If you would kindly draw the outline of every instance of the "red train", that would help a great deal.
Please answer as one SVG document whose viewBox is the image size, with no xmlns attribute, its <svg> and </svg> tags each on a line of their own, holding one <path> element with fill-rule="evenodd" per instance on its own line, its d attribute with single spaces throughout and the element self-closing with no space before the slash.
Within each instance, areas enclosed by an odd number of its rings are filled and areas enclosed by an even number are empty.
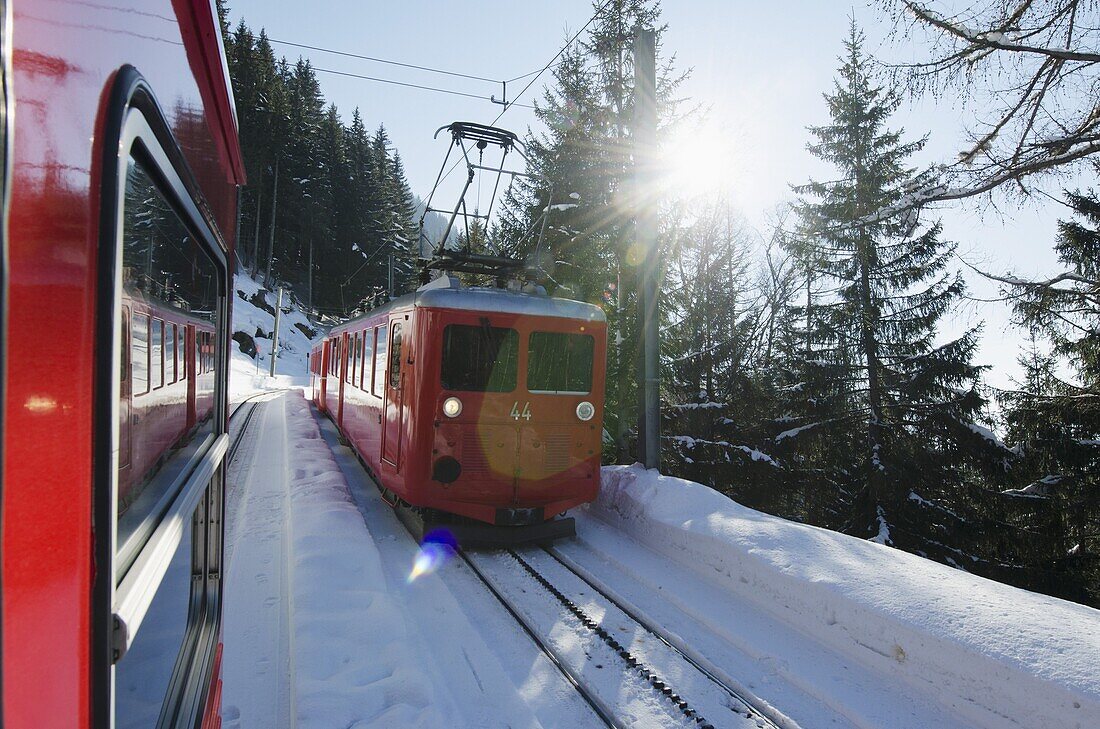
<svg viewBox="0 0 1100 729">
<path fill-rule="evenodd" d="M 417 516 L 415 532 L 445 524 L 461 541 L 502 542 L 550 539 L 574 533 L 573 520 L 552 517 L 594 499 L 599 488 L 606 347 L 606 320 L 600 307 L 531 292 L 463 287 L 452 277 L 444 276 L 414 292 L 333 329 L 311 354 L 312 392 L 317 406 L 329 415 L 373 475 L 387 502 Z"/>
<path fill-rule="evenodd" d="M 216 7 L 212 0 L 0 0 L 0 97 L 2 248 L 0 361 L 3 405 L 0 513 L 0 725 L 7 727 L 219 727 L 222 518 L 227 421 L 228 325 L 238 186 L 245 180 Z"/>
<path fill-rule="evenodd" d="M 118 499 L 120 510 L 125 511 L 144 490 L 145 482 L 158 472 L 163 463 L 181 441 L 190 440 L 196 429 L 211 417 L 214 405 L 215 385 L 214 328 L 210 322 L 152 298 L 147 298 L 138 290 L 125 290 L 122 301 L 121 371 L 130 372 L 130 377 L 120 378 L 119 456 Z"/>
</svg>

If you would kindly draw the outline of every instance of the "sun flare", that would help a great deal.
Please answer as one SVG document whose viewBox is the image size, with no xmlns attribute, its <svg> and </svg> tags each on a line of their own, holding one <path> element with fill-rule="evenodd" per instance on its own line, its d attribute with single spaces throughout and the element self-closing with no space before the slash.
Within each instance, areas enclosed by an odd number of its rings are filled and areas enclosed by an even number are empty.
<svg viewBox="0 0 1100 729">
<path fill-rule="evenodd" d="M 671 195 L 678 197 L 693 197 L 718 193 L 725 193 L 738 186 L 739 167 L 730 133 L 709 122 L 701 124 L 684 124 L 674 131 L 663 147 L 662 155 L 666 163 L 668 185 Z"/>
</svg>

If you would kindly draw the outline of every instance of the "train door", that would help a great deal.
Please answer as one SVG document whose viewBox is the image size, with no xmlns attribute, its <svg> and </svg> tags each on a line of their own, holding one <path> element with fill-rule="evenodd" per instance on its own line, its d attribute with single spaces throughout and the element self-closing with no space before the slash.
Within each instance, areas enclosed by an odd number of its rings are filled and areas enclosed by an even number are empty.
<svg viewBox="0 0 1100 729">
<path fill-rule="evenodd" d="M 402 352 L 403 322 L 397 321 L 391 324 L 390 333 L 384 404 L 384 410 L 382 440 L 382 458 L 400 471 L 401 434 L 403 422 L 403 400 L 404 384 L 402 380 Z"/>
<path fill-rule="evenodd" d="M 345 390 L 345 384 L 348 378 L 348 370 L 350 359 L 348 355 L 349 347 L 349 342 L 348 335 L 345 333 L 340 336 L 339 352 L 340 354 L 337 365 L 338 379 L 339 377 L 338 386 L 337 423 L 342 427 L 343 423 L 343 417 Z"/>
<path fill-rule="evenodd" d="M 131 426 L 132 382 L 130 369 L 131 363 L 131 316 L 129 307 L 123 307 L 121 317 L 121 341 L 119 382 L 120 386 L 118 419 L 119 435 L 119 461 L 118 466 L 120 482 L 128 483 L 130 479 L 131 459 Z"/>
<path fill-rule="evenodd" d="M 187 419 L 186 423 L 188 432 L 197 424 L 197 353 L 195 328 L 192 324 L 185 325 L 184 347 L 185 353 L 184 364 L 187 381 Z"/>
<path fill-rule="evenodd" d="M 318 394 L 317 401 L 320 408 L 325 409 L 327 374 L 329 363 L 329 352 L 330 346 L 327 341 L 323 343 L 318 356 L 317 372 L 318 384 Z"/>
</svg>

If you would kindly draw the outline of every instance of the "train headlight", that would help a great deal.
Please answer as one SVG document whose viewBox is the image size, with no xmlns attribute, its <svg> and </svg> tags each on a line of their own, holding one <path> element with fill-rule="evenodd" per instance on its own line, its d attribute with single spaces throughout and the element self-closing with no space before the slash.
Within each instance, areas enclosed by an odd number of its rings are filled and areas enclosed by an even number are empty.
<svg viewBox="0 0 1100 729">
<path fill-rule="evenodd" d="M 593 404 L 587 401 L 583 401 L 576 407 L 576 416 L 582 421 L 588 421 L 592 419 L 595 413 L 595 408 Z"/>
<path fill-rule="evenodd" d="M 462 410 L 462 403 L 460 399 L 452 396 L 447 398 L 443 403 L 442 409 L 445 415 L 450 418 L 454 418 L 461 414 Z"/>
</svg>

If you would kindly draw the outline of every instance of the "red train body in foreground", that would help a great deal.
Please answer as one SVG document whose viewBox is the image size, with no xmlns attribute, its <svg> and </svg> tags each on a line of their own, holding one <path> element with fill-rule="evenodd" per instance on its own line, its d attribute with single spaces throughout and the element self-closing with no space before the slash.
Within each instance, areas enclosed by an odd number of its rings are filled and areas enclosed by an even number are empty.
<svg viewBox="0 0 1100 729">
<path fill-rule="evenodd" d="M 0 246 L 2 429 L 2 492 L 0 496 L 0 724 L 7 729 L 63 727 L 219 727 L 222 518 L 227 419 L 229 284 L 237 216 L 237 186 L 245 183 L 234 110 L 216 9 L 213 0 L 0 0 L 0 151 Z"/>
<path fill-rule="evenodd" d="M 333 329 L 311 355 L 312 393 L 318 408 L 328 413 L 371 472 L 389 504 L 416 511 L 426 529 L 437 523 L 479 542 L 549 539 L 573 533 L 572 519 L 552 520 L 555 515 L 594 499 L 599 488 L 607 325 L 599 306 L 505 289 L 465 288 L 446 275 L 416 291 Z"/>
</svg>

